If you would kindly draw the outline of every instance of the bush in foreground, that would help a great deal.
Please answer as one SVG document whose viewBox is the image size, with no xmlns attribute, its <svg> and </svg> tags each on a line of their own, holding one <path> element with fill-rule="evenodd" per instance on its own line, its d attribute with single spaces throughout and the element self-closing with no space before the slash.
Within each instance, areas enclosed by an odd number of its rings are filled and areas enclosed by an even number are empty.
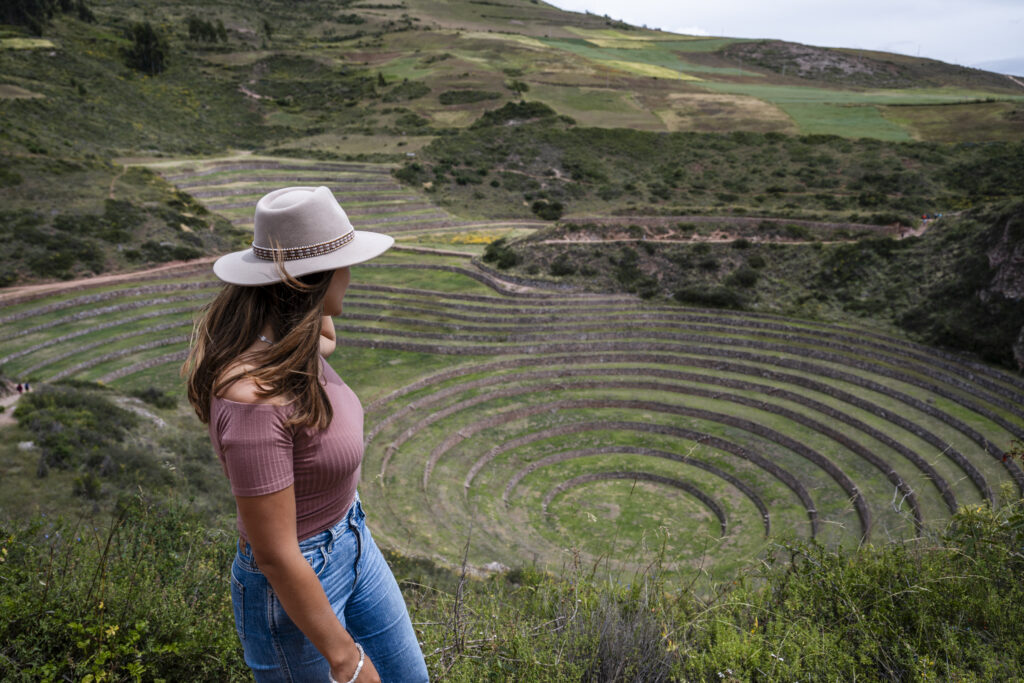
<svg viewBox="0 0 1024 683">
<path fill-rule="evenodd" d="M 963 508 L 943 532 L 910 542 L 844 552 L 809 544 L 788 544 L 737 580 L 698 593 L 658 572 L 659 562 L 624 581 L 598 578 L 595 569 L 572 560 L 557 577 L 526 567 L 477 582 L 424 561 L 390 554 L 434 679 L 451 681 L 890 680 L 1015 680 L 1024 676 L 1024 583 L 1024 500 L 993 509 L 986 505 Z M 0 679 L 7 680 L 157 680 L 228 681 L 248 679 L 235 634 L 227 583 L 234 533 L 206 528 L 185 506 L 155 507 L 133 499 L 120 505 L 108 522 L 35 520 L 0 524 Z"/>
</svg>

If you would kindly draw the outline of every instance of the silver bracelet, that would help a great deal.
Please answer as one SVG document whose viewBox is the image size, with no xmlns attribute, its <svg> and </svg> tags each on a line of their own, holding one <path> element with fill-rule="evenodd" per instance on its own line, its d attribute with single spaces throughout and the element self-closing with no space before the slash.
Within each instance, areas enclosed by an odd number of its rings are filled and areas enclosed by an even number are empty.
<svg viewBox="0 0 1024 683">
<path fill-rule="evenodd" d="M 362 646 L 357 641 L 355 644 L 359 652 L 359 660 L 353 675 L 347 683 L 355 683 L 359 676 L 363 667 L 365 660 L 365 652 Z M 339 682 L 330 675 L 330 683 L 337 683 Z"/>
</svg>

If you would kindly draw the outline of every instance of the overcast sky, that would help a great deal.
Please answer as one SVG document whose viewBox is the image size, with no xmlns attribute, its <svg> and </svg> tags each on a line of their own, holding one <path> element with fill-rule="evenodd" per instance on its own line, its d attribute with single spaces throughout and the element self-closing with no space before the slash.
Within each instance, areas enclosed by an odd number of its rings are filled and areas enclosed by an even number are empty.
<svg viewBox="0 0 1024 683">
<path fill-rule="evenodd" d="M 774 38 L 827 47 L 845 47 L 887 51 L 933 58 L 952 63 L 972 66 L 1003 60 L 1015 60 L 1024 66 L 1024 0 L 778 0 L 771 2 L 762 0 L 546 0 L 561 9 L 592 12 L 640 25 L 681 33 L 751 38 Z M 1008 68 L 1012 73 L 1023 74 L 1024 68 Z"/>
</svg>

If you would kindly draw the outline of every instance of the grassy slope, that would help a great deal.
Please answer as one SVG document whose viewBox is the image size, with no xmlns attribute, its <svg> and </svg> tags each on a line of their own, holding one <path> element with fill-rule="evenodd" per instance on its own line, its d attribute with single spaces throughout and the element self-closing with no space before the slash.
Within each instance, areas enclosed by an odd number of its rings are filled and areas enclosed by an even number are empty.
<svg viewBox="0 0 1024 683">
<path fill-rule="evenodd" d="M 1019 142 L 981 146 L 947 146 L 930 143 L 893 144 L 874 140 L 856 143 L 837 137 L 742 133 L 726 135 L 670 134 L 573 126 L 537 108 L 525 122 L 520 109 L 502 109 L 491 125 L 477 124 L 465 132 L 436 139 L 396 175 L 410 185 L 423 187 L 442 204 L 460 213 L 493 217 L 529 216 L 535 200 L 562 202 L 568 215 L 681 215 L 710 213 L 802 217 L 844 222 L 909 223 L 924 212 L 945 212 L 1024 192 L 1017 175 L 1024 152 Z"/>
<path fill-rule="evenodd" d="M 996 513 L 983 505 L 964 509 L 944 532 L 931 531 L 924 539 L 846 554 L 800 544 L 785 544 L 762 564 L 702 595 L 663 581 L 656 561 L 625 585 L 605 580 L 602 569 L 568 559 L 558 578 L 528 568 L 468 583 L 423 561 L 392 554 L 388 557 L 402 586 L 433 679 L 453 681 L 508 680 L 553 681 L 596 680 L 1012 680 L 1021 677 L 1024 649 L 1021 637 L 1020 530 L 1024 512 L 1019 501 Z M 205 526 L 181 501 L 165 507 L 128 499 L 115 515 L 33 519 L 25 524 L 3 524 L 0 599 L 7 607 L 0 631 L 5 646 L 0 673 L 8 679 L 170 677 L 179 680 L 247 680 L 222 579 L 230 548 L 220 531 Z"/>
<path fill-rule="evenodd" d="M 198 221 L 192 234 L 180 234 L 191 210 L 158 218 L 145 206 L 156 201 L 132 175 L 104 165 L 110 157 L 208 153 L 237 147 L 317 157 L 403 159 L 438 133 L 465 126 L 512 95 L 506 83 L 519 78 L 531 88 L 531 96 L 587 124 L 649 130 L 820 132 L 901 140 L 926 133 L 940 139 L 958 139 L 978 121 L 986 139 L 1014 139 L 1020 124 L 1018 105 L 1007 102 L 939 108 L 933 105 L 987 96 L 1012 96 L 989 81 L 964 81 L 959 71 L 928 62 L 926 89 L 860 91 L 804 79 L 783 78 L 770 69 L 737 67 L 723 51 L 737 47 L 727 39 L 695 39 L 631 27 L 596 16 L 571 14 L 543 5 L 519 0 L 501 5 L 419 2 L 404 9 L 350 10 L 348 2 L 324 3 L 295 14 L 283 3 L 267 3 L 257 15 L 230 4 L 164 3 L 147 15 L 168 42 L 168 69 L 156 77 L 139 74 L 123 64 L 124 28 L 141 17 L 133 7 L 116 1 L 97 6 L 95 24 L 60 14 L 46 28 L 43 40 L 8 39 L 0 55 L 5 84 L 4 113 L 11 123 L 0 136 L 6 171 L 0 182 L 8 206 L 26 205 L 33 210 L 40 195 L 68 207 L 68 194 L 93 197 L 90 208 L 73 212 L 101 215 L 95 198 L 109 182 L 108 196 L 128 202 L 135 213 L 150 215 L 132 226 L 134 239 L 105 239 L 76 231 L 77 244 L 51 259 L 37 253 L 40 243 L 56 249 L 55 217 L 42 214 L 14 232 L 41 231 L 4 272 L 4 282 L 114 270 L 220 250 L 237 239 L 229 232 L 210 235 Z M 189 40 L 185 19 L 192 14 L 224 21 L 228 41 L 209 44 Z M 719 188 L 716 202 L 697 197 L 681 204 L 703 208 L 730 203 L 745 193 Z M 441 94 L 469 90 L 497 98 L 444 104 Z M 750 209 L 777 210 L 775 198 L 756 193 Z M 473 215 L 486 215 L 477 202 L 456 199 L 452 206 Z M 939 207 L 918 200 L 900 207 L 910 214 Z M 510 198 L 485 187 L 473 190 L 492 203 Z M 629 186 L 612 182 L 604 194 L 629 194 Z M 504 205 L 509 215 L 527 214 L 519 200 Z M 510 184 L 533 185 L 532 178 L 509 178 Z M 608 210 L 609 203 L 590 201 L 594 210 Z M 690 81 L 664 77 L 670 71 Z M 7 225 L 21 225 L 9 213 Z"/>
<path fill-rule="evenodd" d="M 562 226 L 535 233 L 510 244 L 520 262 L 508 271 L 523 276 L 566 282 L 598 291 L 635 291 L 646 297 L 676 297 L 694 304 L 745 308 L 807 318 L 839 320 L 851 315 L 898 325 L 926 343 L 971 351 L 991 362 L 1016 367 L 1011 349 L 1024 322 L 1024 310 L 1018 301 L 999 295 L 981 295 L 993 285 L 996 271 L 986 256 L 1009 234 L 1017 234 L 1024 219 L 1024 205 L 1017 201 L 935 221 L 923 236 L 898 240 L 868 236 L 857 241 L 835 240 L 836 234 L 806 230 L 792 242 L 769 242 L 772 224 L 747 232 L 730 230 L 735 240 L 673 244 L 671 237 L 687 239 L 688 228 L 680 236 L 635 228 Z"/>
</svg>

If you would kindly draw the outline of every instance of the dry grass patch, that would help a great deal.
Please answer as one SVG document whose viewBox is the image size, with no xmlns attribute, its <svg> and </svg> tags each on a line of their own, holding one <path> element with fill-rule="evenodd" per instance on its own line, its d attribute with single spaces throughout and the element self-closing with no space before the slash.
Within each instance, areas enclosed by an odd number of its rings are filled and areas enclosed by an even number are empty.
<svg viewBox="0 0 1024 683">
<path fill-rule="evenodd" d="M 654 34 L 646 32 L 639 34 L 628 33 L 612 29 L 589 29 L 581 27 L 565 26 L 566 30 L 595 44 L 599 41 L 628 43 L 632 45 L 660 40 L 677 40 L 685 38 L 671 34 Z"/>
<path fill-rule="evenodd" d="M 0 99 L 21 99 L 44 98 L 45 95 L 28 90 L 12 84 L 0 84 Z"/>
<path fill-rule="evenodd" d="M 54 43 L 50 40 L 42 38 L 6 38 L 0 40 L 0 49 L 11 49 L 15 50 L 28 49 L 43 49 L 56 47 Z"/>
<path fill-rule="evenodd" d="M 473 39 L 494 41 L 509 42 L 531 49 L 535 49 L 545 51 L 551 51 L 550 47 L 538 39 L 527 36 L 516 34 L 503 34 L 491 33 L 480 31 L 463 32 L 460 36 L 461 39 Z"/>
<path fill-rule="evenodd" d="M 939 142 L 966 142 L 1017 141 L 1024 138 L 1024 104 L 1009 102 L 973 102 L 962 104 L 876 107 L 885 119 L 911 129 L 915 139 Z"/>
<path fill-rule="evenodd" d="M 651 64 L 618 60 L 595 60 L 597 63 L 605 65 L 618 70 L 643 76 L 654 78 L 660 78 L 673 80 L 694 81 L 701 81 L 701 78 L 679 71 L 665 67 Z"/>
<path fill-rule="evenodd" d="M 753 97 L 704 93 L 668 93 L 666 99 L 668 108 L 655 110 L 669 131 L 698 131 L 709 132 L 740 129 L 761 132 L 775 132 L 796 133 L 797 129 L 792 119 L 775 105 Z"/>
</svg>

